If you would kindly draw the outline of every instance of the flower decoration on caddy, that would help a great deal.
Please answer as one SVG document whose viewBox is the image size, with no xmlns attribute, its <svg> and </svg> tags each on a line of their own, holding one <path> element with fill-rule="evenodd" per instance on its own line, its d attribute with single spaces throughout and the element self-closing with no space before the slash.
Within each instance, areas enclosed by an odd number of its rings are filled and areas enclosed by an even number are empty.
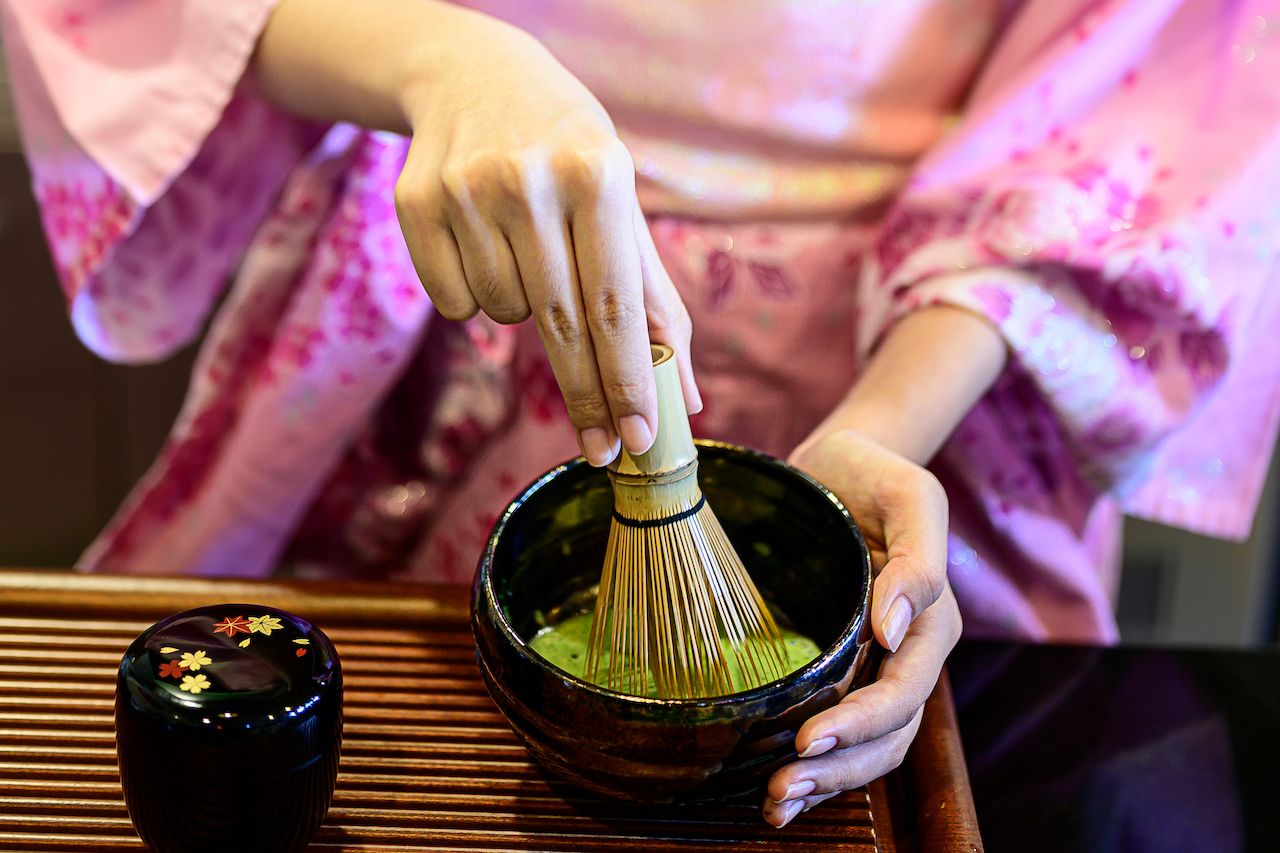
<svg viewBox="0 0 1280 853">
<path fill-rule="evenodd" d="M 159 664 L 158 672 L 159 678 L 180 681 L 179 689 L 195 695 L 213 686 L 206 674 L 198 672 L 203 668 L 216 664 L 205 649 L 183 651 L 173 646 L 166 646 L 160 649 L 162 655 L 180 655 Z M 256 633 L 269 638 L 275 632 L 284 630 L 280 617 L 266 615 L 246 617 L 242 615 L 225 617 L 214 625 L 213 634 L 225 634 L 229 639 L 241 634 L 249 635 L 237 644 L 241 648 L 249 647 Z M 310 641 L 304 637 L 291 640 L 298 647 L 295 651 L 296 657 L 305 657 Z"/>
</svg>

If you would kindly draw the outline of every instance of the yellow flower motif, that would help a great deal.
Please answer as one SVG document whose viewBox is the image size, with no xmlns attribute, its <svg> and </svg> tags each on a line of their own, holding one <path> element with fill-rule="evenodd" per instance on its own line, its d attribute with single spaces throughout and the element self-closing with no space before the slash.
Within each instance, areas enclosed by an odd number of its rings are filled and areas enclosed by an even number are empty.
<svg viewBox="0 0 1280 853">
<path fill-rule="evenodd" d="M 209 665 L 213 662 L 203 649 L 194 653 L 186 652 L 181 655 L 181 666 L 185 669 L 193 671 L 197 671 L 203 666 Z"/>
<path fill-rule="evenodd" d="M 269 636 L 273 630 L 278 630 L 283 627 L 279 618 L 268 615 L 254 617 L 250 617 L 248 621 L 249 625 L 250 631 L 254 633 L 260 633 Z"/>
<path fill-rule="evenodd" d="M 180 689 L 194 694 L 198 694 L 203 690 L 208 688 L 212 685 L 204 674 L 201 674 L 193 676 L 189 675 L 183 677 Z"/>
</svg>

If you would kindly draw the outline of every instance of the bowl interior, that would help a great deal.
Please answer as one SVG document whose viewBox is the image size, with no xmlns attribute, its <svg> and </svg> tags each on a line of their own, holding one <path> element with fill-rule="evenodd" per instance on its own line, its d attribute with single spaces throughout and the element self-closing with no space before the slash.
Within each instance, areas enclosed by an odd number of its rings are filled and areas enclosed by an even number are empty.
<svg viewBox="0 0 1280 853">
<path fill-rule="evenodd" d="M 810 637 L 824 650 L 853 628 L 865 595 L 865 547 L 840 502 L 815 482 L 776 459 L 735 447 L 699 442 L 699 480 L 708 501 L 761 592 L 781 622 Z M 571 610 L 589 609 L 595 600 L 583 593 L 599 581 L 613 505 L 612 489 L 606 473 L 579 461 L 549 472 L 519 497 L 497 528 L 489 577 L 495 598 L 516 634 L 527 642 L 538 630 L 542 619 L 556 620 L 555 610 L 568 602 Z"/>
</svg>

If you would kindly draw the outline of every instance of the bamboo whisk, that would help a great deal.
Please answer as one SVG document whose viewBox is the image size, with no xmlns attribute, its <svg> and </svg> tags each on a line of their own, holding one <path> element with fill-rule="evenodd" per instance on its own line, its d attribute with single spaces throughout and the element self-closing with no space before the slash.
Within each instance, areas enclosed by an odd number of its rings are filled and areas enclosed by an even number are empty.
<svg viewBox="0 0 1280 853">
<path fill-rule="evenodd" d="M 659 423 L 652 449 L 636 457 L 623 450 L 608 471 L 616 499 L 589 640 L 585 671 L 591 681 L 618 692 L 646 695 L 651 680 L 660 698 L 693 698 L 722 695 L 764 684 L 785 674 L 785 649 L 778 627 L 698 485 L 697 460 L 673 351 L 668 346 L 651 346 L 657 389 Z M 735 684 L 730 675 L 731 658 L 741 679 Z"/>
</svg>

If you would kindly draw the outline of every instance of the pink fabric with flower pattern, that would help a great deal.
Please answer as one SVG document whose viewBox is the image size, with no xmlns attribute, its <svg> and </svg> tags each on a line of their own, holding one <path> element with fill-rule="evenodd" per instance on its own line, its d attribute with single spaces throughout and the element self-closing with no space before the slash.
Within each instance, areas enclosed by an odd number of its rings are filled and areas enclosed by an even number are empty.
<svg viewBox="0 0 1280 853">
<path fill-rule="evenodd" d="M 1058 0 L 809 4 L 745 0 L 732 19 L 691 0 L 525 4 L 496 0 L 471 4 L 530 29 L 609 106 L 637 162 L 640 191 L 659 250 L 695 318 L 695 357 L 707 404 L 696 431 L 784 456 L 843 395 L 884 330 L 907 312 L 934 302 L 963 306 L 996 322 L 1014 354 L 1006 374 L 963 423 L 932 466 L 952 495 L 951 575 L 970 633 L 1081 640 L 1114 639 L 1110 602 L 1120 508 L 1221 536 L 1246 535 L 1280 414 L 1280 299 L 1271 273 L 1280 232 L 1280 6 L 1278 0 Z M 517 488 L 577 449 L 541 346 L 530 328 L 435 319 L 408 259 L 390 198 L 407 142 L 394 136 L 297 120 L 260 99 L 243 71 L 272 1 L 26 0 L 4 4 L 6 47 L 38 199 L 76 333 L 101 356 L 129 362 L 160 358 L 194 338 L 233 277 L 204 343 L 184 409 L 160 458 L 81 563 L 89 571 L 263 575 L 284 564 L 301 573 L 468 581 L 489 525 Z"/>
</svg>

